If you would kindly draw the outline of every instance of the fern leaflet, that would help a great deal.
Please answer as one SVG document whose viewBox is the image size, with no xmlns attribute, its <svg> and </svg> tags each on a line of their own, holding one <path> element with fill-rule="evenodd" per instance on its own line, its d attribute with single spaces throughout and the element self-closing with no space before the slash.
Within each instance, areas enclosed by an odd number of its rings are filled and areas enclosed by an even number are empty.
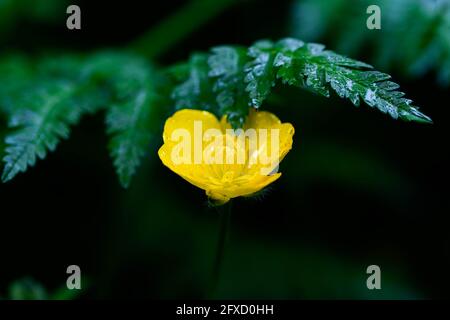
<svg viewBox="0 0 450 320">
<path fill-rule="evenodd" d="M 198 90 L 189 91 L 187 84 L 192 84 L 192 75 L 198 70 L 191 64 L 183 65 L 185 75 L 189 75 L 188 79 L 178 79 L 182 83 L 175 87 L 172 96 L 177 106 L 190 105 L 211 105 L 211 91 L 217 96 L 216 104 L 211 107 L 220 115 L 227 114 L 234 127 L 242 126 L 249 107 L 259 108 L 277 83 L 298 86 L 329 98 L 331 88 L 342 98 L 348 98 L 355 106 L 359 106 L 361 101 L 393 117 L 408 121 L 431 122 L 430 118 L 420 112 L 417 107 L 413 106 L 411 100 L 404 98 L 404 93 L 396 90 L 400 87 L 395 83 L 390 81 L 389 75 L 373 70 L 372 66 L 362 62 L 348 58 L 325 49 L 323 45 L 312 43 L 305 43 L 299 40 L 288 38 L 274 43 L 267 40 L 259 41 L 246 50 L 240 47 L 226 46 L 213 48 L 208 59 L 209 69 L 202 68 L 202 77 L 196 77 L 196 88 L 202 88 L 202 92 L 208 92 L 208 95 L 200 95 Z M 202 98 L 207 97 L 207 102 Z"/>
<path fill-rule="evenodd" d="M 108 133 L 112 136 L 109 145 L 110 154 L 113 159 L 121 183 L 124 188 L 128 187 L 132 177 L 140 164 L 142 157 L 149 151 L 152 135 L 157 127 L 155 120 L 155 112 L 159 102 L 158 91 L 153 73 L 149 66 L 142 62 L 138 63 L 130 64 L 122 70 L 115 80 L 116 101 L 109 108 L 106 120 Z"/>
<path fill-rule="evenodd" d="M 70 132 L 70 126 L 76 124 L 84 110 L 75 103 L 70 102 L 78 89 L 71 83 L 59 82 L 49 82 L 41 86 L 35 87 L 27 94 L 21 97 L 20 107 L 14 112 L 9 122 L 9 128 L 17 129 L 6 136 L 5 141 L 6 146 L 5 151 L 6 154 L 3 159 L 5 165 L 2 176 L 3 183 L 10 180 L 18 173 L 25 171 L 29 166 L 33 166 L 37 158 L 44 159 L 48 151 L 53 151 L 56 147 L 60 139 L 64 139 L 68 137 Z"/>
</svg>

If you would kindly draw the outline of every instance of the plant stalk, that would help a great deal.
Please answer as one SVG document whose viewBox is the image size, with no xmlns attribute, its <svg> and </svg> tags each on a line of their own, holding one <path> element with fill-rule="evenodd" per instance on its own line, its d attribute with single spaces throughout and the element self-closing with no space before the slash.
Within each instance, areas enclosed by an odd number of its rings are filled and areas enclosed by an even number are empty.
<svg viewBox="0 0 450 320">
<path fill-rule="evenodd" d="M 220 220 L 220 227 L 218 240 L 216 250 L 216 254 L 212 271 L 209 291 L 208 296 L 209 298 L 213 298 L 216 292 L 219 283 L 226 246 L 228 239 L 229 230 L 232 204 L 231 200 L 226 204 L 219 208 Z"/>
<path fill-rule="evenodd" d="M 133 49 L 139 53 L 146 55 L 149 59 L 155 59 L 173 46 L 181 41 L 194 31 L 209 21 L 234 4 L 238 3 L 238 0 L 192 0 L 164 20 L 139 38 L 135 42 L 131 44 Z"/>
</svg>

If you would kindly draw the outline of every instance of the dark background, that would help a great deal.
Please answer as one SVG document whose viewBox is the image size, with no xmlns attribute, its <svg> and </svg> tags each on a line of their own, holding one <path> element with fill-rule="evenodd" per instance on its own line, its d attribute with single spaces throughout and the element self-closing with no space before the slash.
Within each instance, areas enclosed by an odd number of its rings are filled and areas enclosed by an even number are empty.
<svg viewBox="0 0 450 320">
<path fill-rule="evenodd" d="M 326 99 L 299 89 L 279 89 L 264 107 L 295 126 L 294 147 L 281 165 L 282 176 L 261 199 L 237 199 L 233 205 L 230 239 L 217 298 L 394 298 L 448 298 L 450 256 L 448 176 L 448 87 L 438 86 L 433 73 L 413 78 L 392 70 L 380 70 L 391 73 L 407 94 L 435 123 L 430 125 L 396 121 L 364 105 L 358 108 L 334 96 Z M 81 267 L 84 287 L 78 298 L 202 298 L 208 283 L 217 237 L 219 220 L 216 210 L 208 208 L 203 191 L 190 185 L 163 166 L 155 153 L 162 141 L 156 141 L 129 191 L 120 187 L 108 154 L 103 114 L 84 118 L 57 150 L 26 173 L 0 187 L 0 296 L 6 296 L 11 283 L 28 275 L 40 283 L 50 294 L 65 285 L 67 265 L 75 264 Z M 82 31 L 68 31 L 65 25 L 65 6 L 42 18 L 16 16 L 0 37 L 0 52 L 22 52 L 33 55 L 49 51 L 76 51 L 89 52 L 104 48 L 123 48 L 182 6 L 185 1 L 129 2 L 71 1 L 80 5 L 82 13 Z M 172 47 L 157 59 L 157 64 L 166 65 L 185 59 L 194 51 L 204 51 L 218 44 L 249 44 L 261 38 L 279 39 L 291 34 L 288 22 L 292 1 L 246 1 L 232 6 Z M 366 267 L 372 264 L 380 265 L 382 275 L 382 291 L 369 291 L 366 287 Z M 366 51 L 357 58 L 367 62 L 371 54 Z M 330 36 L 319 40 L 327 45 Z"/>
</svg>

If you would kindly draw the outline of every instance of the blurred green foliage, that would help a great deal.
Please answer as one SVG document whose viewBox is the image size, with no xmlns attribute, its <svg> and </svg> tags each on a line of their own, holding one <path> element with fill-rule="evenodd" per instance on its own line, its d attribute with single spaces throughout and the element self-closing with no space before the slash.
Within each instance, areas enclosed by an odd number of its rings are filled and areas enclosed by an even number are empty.
<svg viewBox="0 0 450 320">
<path fill-rule="evenodd" d="M 366 51 L 370 50 L 369 61 L 382 70 L 392 71 L 397 68 L 407 74 L 417 77 L 433 71 L 437 76 L 438 81 L 445 86 L 450 85 L 450 1 L 446 0 L 367 0 L 353 1 L 350 6 L 347 0 L 296 0 L 293 5 L 291 13 L 291 32 L 293 36 L 309 41 L 327 41 L 331 48 L 341 53 L 356 57 L 364 55 Z M 370 30 L 364 27 L 369 14 L 365 14 L 366 8 L 374 4 L 380 6 L 382 23 L 381 30 Z"/>
<path fill-rule="evenodd" d="M 0 0 L 0 39 L 4 37 L 14 30 L 15 27 L 20 23 L 28 20 L 34 22 L 51 24 L 56 21 L 60 21 L 64 19 L 64 16 L 60 15 L 59 12 L 64 12 L 70 1 L 66 0 Z"/>
<path fill-rule="evenodd" d="M 9 287 L 8 294 L 4 299 L 13 300 L 70 300 L 74 299 L 78 297 L 81 291 L 79 290 L 69 290 L 65 285 L 57 290 L 50 294 L 44 286 L 40 283 L 30 277 L 25 277 L 15 281 L 11 283 Z M 84 282 L 87 283 L 86 279 Z"/>
<path fill-rule="evenodd" d="M 24 278 L 14 282 L 10 285 L 9 292 L 9 298 L 13 300 L 43 300 L 48 298 L 48 294 L 43 286 L 30 278 Z"/>
</svg>

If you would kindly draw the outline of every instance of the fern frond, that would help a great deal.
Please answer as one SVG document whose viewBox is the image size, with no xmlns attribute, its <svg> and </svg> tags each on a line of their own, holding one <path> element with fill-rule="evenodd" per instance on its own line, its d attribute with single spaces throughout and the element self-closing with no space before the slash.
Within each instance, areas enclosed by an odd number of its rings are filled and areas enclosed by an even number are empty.
<svg viewBox="0 0 450 320">
<path fill-rule="evenodd" d="M 15 110 L 9 121 L 9 127 L 15 130 L 7 135 L 5 139 L 6 146 L 4 159 L 5 165 L 2 176 L 2 181 L 5 182 L 10 180 L 20 172 L 24 172 L 29 166 L 33 166 L 38 158 L 43 159 L 46 155 L 48 151 L 53 151 L 56 147 L 60 140 L 68 137 L 70 132 L 70 126 L 76 124 L 84 110 L 77 104 L 70 100 L 74 98 L 77 89 L 72 83 L 58 82 L 52 81 L 33 88 L 25 95 L 21 97 L 20 107 Z"/>
<path fill-rule="evenodd" d="M 228 46 L 214 47 L 210 54 L 206 54 L 196 53 L 192 55 L 187 63 L 177 65 L 169 69 L 169 73 L 174 79 L 176 84 L 172 92 L 171 97 L 174 101 L 175 109 L 181 109 L 185 108 L 207 110 L 219 116 L 226 114 L 233 126 L 237 127 L 242 125 L 248 110 L 249 104 L 248 97 L 245 91 L 245 85 L 244 81 L 245 75 L 244 69 L 247 58 L 245 49 Z"/>
<path fill-rule="evenodd" d="M 152 135 L 158 128 L 155 119 L 155 112 L 158 105 L 159 97 L 158 88 L 156 84 L 155 71 L 148 65 L 142 61 L 129 64 L 118 73 L 114 80 L 114 84 L 116 100 L 109 108 L 106 119 L 108 133 L 111 137 L 109 148 L 111 156 L 114 160 L 114 164 L 121 183 L 124 188 L 128 187 L 132 177 L 135 173 L 142 159 L 150 149 L 150 144 Z"/>
<path fill-rule="evenodd" d="M 205 57 L 202 55 L 201 77 L 191 77 L 200 70 L 191 62 L 182 66 L 186 78 L 178 77 L 181 84 L 175 87 L 172 96 L 177 106 L 201 106 L 206 104 L 220 115 L 227 114 L 234 127 L 243 125 L 249 107 L 260 107 L 276 84 L 280 83 L 302 87 L 326 97 L 330 97 L 330 89 L 336 92 L 339 97 L 350 99 L 353 104 L 357 106 L 363 101 L 370 106 L 390 115 L 391 117 L 409 121 L 431 122 L 430 118 L 423 114 L 413 105 L 411 100 L 404 98 L 404 93 L 397 91 L 399 87 L 396 83 L 389 81 L 389 75 L 373 70 L 372 66 L 360 61 L 354 60 L 325 49 L 322 44 L 308 43 L 288 37 L 275 43 L 267 40 L 257 42 L 246 50 L 240 47 L 226 46 L 213 48 L 208 58 L 209 70 L 204 64 Z M 217 96 L 215 105 L 211 103 L 211 92 Z"/>
<path fill-rule="evenodd" d="M 220 114 L 226 114 L 229 122 L 235 127 L 242 127 L 244 123 L 245 118 L 248 113 L 249 101 L 248 96 L 245 91 L 245 84 L 244 80 L 245 76 L 244 68 L 248 60 L 246 48 L 237 47 L 224 46 L 213 48 L 211 54 L 208 59 L 209 69 L 208 76 L 214 79 L 213 91 L 216 95 L 216 99 Z"/>
<path fill-rule="evenodd" d="M 92 74 L 85 76 L 84 61 L 79 57 L 71 56 L 42 58 L 37 64 L 36 68 L 30 68 L 31 62 L 22 59 L 18 60 L 4 60 L 5 72 L 2 77 L 7 80 L 5 85 L 0 91 L 0 103 L 8 119 L 8 126 L 10 130 L 6 135 L 5 139 L 6 149 L 2 160 L 5 164 L 2 175 L 2 181 L 6 182 L 36 163 L 36 160 L 45 158 L 48 152 L 55 150 L 60 140 L 68 138 L 71 126 L 77 124 L 84 113 L 93 113 L 103 106 L 107 98 L 106 91 L 99 86 L 95 86 L 91 80 Z"/>
<path fill-rule="evenodd" d="M 420 112 L 417 107 L 412 105 L 412 101 L 403 97 L 404 93 L 396 91 L 399 87 L 396 83 L 387 80 L 391 78 L 389 75 L 373 70 L 371 66 L 362 62 L 354 60 L 327 50 L 321 44 L 305 44 L 292 39 L 286 39 L 274 44 L 272 50 L 265 50 L 275 56 L 274 66 L 280 68 L 277 75 L 283 82 L 302 86 L 329 98 L 329 88 L 333 89 L 341 98 L 348 98 L 355 106 L 359 106 L 361 99 L 370 106 L 375 107 L 395 119 L 399 118 L 408 121 L 431 122 L 430 118 Z M 293 74 L 291 69 L 297 70 Z"/>
<path fill-rule="evenodd" d="M 206 110 L 217 114 L 218 108 L 216 97 L 213 91 L 213 83 L 209 76 L 208 54 L 204 54 L 196 53 L 192 55 L 187 63 L 176 65 L 168 70 L 168 74 L 172 77 L 177 84 L 172 91 L 171 97 L 175 102 L 175 109 L 197 109 Z"/>
<path fill-rule="evenodd" d="M 246 75 L 245 80 L 247 84 L 246 90 L 248 91 L 251 104 L 257 108 L 259 108 L 270 93 L 272 88 L 276 84 L 275 80 L 276 71 L 274 65 L 275 56 L 269 53 L 265 52 L 266 49 L 270 49 L 272 46 L 272 42 L 263 40 L 250 47 L 248 51 L 248 55 L 252 60 L 246 64 L 246 70 L 245 68 Z"/>
<path fill-rule="evenodd" d="M 12 132 L 7 133 L 5 140 L 7 146 L 5 150 L 6 154 L 3 158 L 5 165 L 2 177 L 3 182 L 11 180 L 17 173 L 25 171 L 29 166 L 33 166 L 38 158 L 42 159 L 46 157 L 48 151 L 53 151 L 61 139 L 68 138 L 71 126 L 77 123 L 83 114 L 95 112 L 107 106 L 107 119 L 108 133 L 112 135 L 109 148 L 122 185 L 127 186 L 149 143 L 150 131 L 157 127 L 151 120 L 155 106 L 155 96 L 158 91 L 154 77 L 155 72 L 140 58 L 132 55 L 115 52 L 103 52 L 87 56 L 66 56 L 46 58 L 39 60 L 36 68 L 25 75 L 17 70 L 23 70 L 10 61 L 4 64 L 8 69 L 5 74 L 0 75 L 1 79 L 8 79 L 7 85 L 0 87 L 0 107 L 9 120 L 9 126 Z"/>
</svg>

